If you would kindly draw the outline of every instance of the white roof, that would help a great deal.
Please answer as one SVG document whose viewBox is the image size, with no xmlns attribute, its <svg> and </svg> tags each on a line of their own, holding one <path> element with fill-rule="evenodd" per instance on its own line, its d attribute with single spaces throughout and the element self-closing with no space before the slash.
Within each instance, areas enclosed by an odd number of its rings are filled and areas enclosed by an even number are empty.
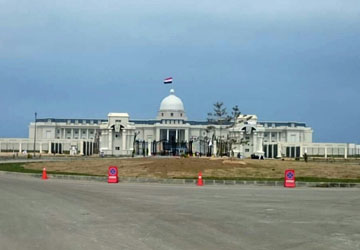
<svg viewBox="0 0 360 250">
<path fill-rule="evenodd" d="M 170 91 L 170 95 L 164 98 L 161 103 L 160 106 L 160 110 L 163 111 L 169 110 L 184 111 L 184 106 L 182 100 L 173 93 L 175 93 L 174 89 L 171 89 Z"/>
<path fill-rule="evenodd" d="M 127 113 L 109 113 L 108 116 L 109 117 L 115 116 L 116 117 L 129 117 L 129 114 Z"/>
</svg>

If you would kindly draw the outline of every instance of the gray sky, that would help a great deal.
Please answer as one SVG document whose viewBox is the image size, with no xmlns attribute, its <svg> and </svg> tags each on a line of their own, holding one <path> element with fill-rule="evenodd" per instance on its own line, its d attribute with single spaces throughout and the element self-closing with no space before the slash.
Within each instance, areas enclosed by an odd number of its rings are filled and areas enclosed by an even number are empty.
<svg viewBox="0 0 360 250">
<path fill-rule="evenodd" d="M 188 117 L 193 120 L 205 120 L 215 101 L 224 101 L 229 111 L 236 103 L 244 114 L 257 114 L 260 120 L 283 121 L 303 121 L 314 129 L 314 141 L 335 142 L 360 142 L 360 116 L 359 111 L 360 81 L 360 0 L 327 0 L 217 1 L 185 1 L 129 1 L 105 0 L 101 1 L 47 0 L 32 1 L 0 0 L 0 104 L 1 108 L 0 137 L 27 137 L 29 122 L 33 120 L 35 111 L 42 117 L 67 118 L 106 118 L 107 112 L 128 112 L 133 119 L 155 118 L 162 98 L 168 95 L 169 88 L 174 87 L 177 94 L 184 102 Z M 175 77 L 173 86 L 163 85 L 162 80 L 169 76 Z"/>
</svg>

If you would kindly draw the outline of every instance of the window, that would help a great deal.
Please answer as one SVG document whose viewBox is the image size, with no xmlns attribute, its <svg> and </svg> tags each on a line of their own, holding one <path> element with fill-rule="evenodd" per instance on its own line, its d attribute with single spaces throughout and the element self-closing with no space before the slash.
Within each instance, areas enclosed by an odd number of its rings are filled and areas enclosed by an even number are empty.
<svg viewBox="0 0 360 250">
<path fill-rule="evenodd" d="M 118 135 L 118 134 L 116 134 L 115 136 L 117 139 Z"/>
<path fill-rule="evenodd" d="M 247 140 L 250 140 L 250 137 L 248 136 L 247 135 L 245 139 Z"/>
<path fill-rule="evenodd" d="M 180 114 L 181 118 L 183 115 L 181 112 Z"/>
<path fill-rule="evenodd" d="M 251 151 L 247 148 L 246 150 L 245 148 L 245 152 L 248 152 Z"/>
<path fill-rule="evenodd" d="M 160 129 L 160 139 L 161 141 L 166 140 L 167 140 L 167 130 L 165 129 Z"/>
<path fill-rule="evenodd" d="M 175 116 L 173 115 L 175 114 L 171 113 L 171 117 Z"/>
<path fill-rule="evenodd" d="M 120 150 L 120 147 L 115 147 L 115 150 Z"/>
<path fill-rule="evenodd" d="M 164 115 L 164 113 L 161 113 L 162 118 Z"/>
<path fill-rule="evenodd" d="M 116 123 L 121 123 L 121 120 L 115 120 Z"/>
</svg>

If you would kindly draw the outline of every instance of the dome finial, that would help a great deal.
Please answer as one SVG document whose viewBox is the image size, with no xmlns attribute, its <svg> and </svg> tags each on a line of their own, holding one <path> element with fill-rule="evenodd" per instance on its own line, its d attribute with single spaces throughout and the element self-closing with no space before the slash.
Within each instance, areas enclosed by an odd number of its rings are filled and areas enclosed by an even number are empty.
<svg viewBox="0 0 360 250">
<path fill-rule="evenodd" d="M 171 93 L 173 95 L 175 92 L 174 88 L 173 90 L 172 88 L 170 91 L 170 95 Z"/>
</svg>

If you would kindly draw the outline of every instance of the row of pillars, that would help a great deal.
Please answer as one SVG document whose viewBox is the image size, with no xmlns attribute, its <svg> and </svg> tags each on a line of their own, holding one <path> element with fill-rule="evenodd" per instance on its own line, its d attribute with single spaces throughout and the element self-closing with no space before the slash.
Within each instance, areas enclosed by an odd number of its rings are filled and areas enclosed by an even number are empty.
<svg viewBox="0 0 360 250">
<path fill-rule="evenodd" d="M 94 150 L 94 143 L 92 142 L 88 142 L 84 141 L 86 142 L 81 142 L 80 149 L 80 154 L 87 154 L 85 155 L 93 154 Z M 16 151 L 20 153 L 24 150 L 30 150 L 30 152 L 34 152 L 34 144 L 32 143 L 25 143 L 32 146 L 30 147 L 23 148 L 23 142 L 19 142 L 18 146 L 16 150 Z M 58 152 L 56 153 L 63 153 L 63 147 L 63 143 L 53 142 L 49 141 L 51 142 L 48 142 L 48 150 L 46 150 L 48 154 L 52 153 L 52 143 L 60 145 L 61 143 L 62 147 L 57 147 L 62 149 L 61 150 L 57 150 Z M 44 143 L 42 142 L 40 143 L 36 143 L 35 148 L 35 152 L 38 148 L 40 154 L 44 153 L 43 147 Z M 4 142 L 7 144 L 11 144 L 13 145 L 17 143 L 9 142 Z M 2 146 L 0 141 L 0 152 L 2 152 Z M 15 151 L 14 147 L 7 149 L 7 151 L 11 149 Z M 55 148 L 55 144 L 54 146 L 53 148 Z"/>
<path fill-rule="evenodd" d="M 264 147 L 266 147 L 267 157 L 271 157 L 269 158 L 275 157 L 279 158 L 282 157 L 282 148 L 281 144 L 265 144 Z M 299 157 L 302 157 L 306 152 L 308 155 L 307 147 L 296 146 L 285 146 L 290 148 L 294 147 L 296 151 L 296 148 L 299 147 L 300 149 L 300 153 Z M 328 151 L 329 147 L 317 147 L 318 153 L 320 149 L 324 149 L 324 158 L 328 158 Z M 344 154 L 343 154 L 345 159 L 348 158 L 348 151 L 347 147 L 343 147 L 342 149 L 344 149 Z M 271 153 L 269 156 L 269 152 L 271 152 Z M 277 145 L 277 147 L 274 146 Z M 332 147 L 331 147 L 332 149 L 334 148 Z M 338 148 L 336 149 L 341 149 L 339 148 Z"/>
</svg>

